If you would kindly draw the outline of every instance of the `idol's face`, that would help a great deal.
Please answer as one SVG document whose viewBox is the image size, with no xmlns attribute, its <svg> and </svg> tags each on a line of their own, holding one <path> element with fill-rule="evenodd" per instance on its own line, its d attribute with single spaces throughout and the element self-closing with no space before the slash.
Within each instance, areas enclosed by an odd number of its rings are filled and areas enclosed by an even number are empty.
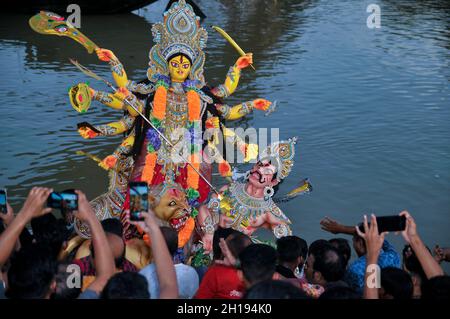
<svg viewBox="0 0 450 319">
<path fill-rule="evenodd" d="M 279 182 L 273 178 L 276 173 L 276 167 L 268 161 L 263 160 L 257 163 L 250 172 L 249 181 L 253 186 L 260 187 L 262 188 L 268 186 L 275 186 Z"/>
<path fill-rule="evenodd" d="M 191 64 L 189 60 L 185 57 L 182 55 L 178 55 L 169 60 L 169 71 L 172 82 L 184 82 L 188 76 L 190 72 L 191 68 Z"/>
</svg>

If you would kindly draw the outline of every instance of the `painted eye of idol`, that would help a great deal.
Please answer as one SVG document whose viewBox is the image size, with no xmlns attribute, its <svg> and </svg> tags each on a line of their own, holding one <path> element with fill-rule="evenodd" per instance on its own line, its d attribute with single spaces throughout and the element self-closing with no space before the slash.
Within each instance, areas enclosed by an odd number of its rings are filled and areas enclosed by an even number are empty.
<svg viewBox="0 0 450 319">
<path fill-rule="evenodd" d="M 173 61 L 171 63 L 172 67 L 178 68 L 176 67 L 178 67 L 178 63 Z"/>
<path fill-rule="evenodd" d="M 191 66 L 188 64 L 183 64 L 183 68 L 186 69 L 187 69 Z"/>
</svg>

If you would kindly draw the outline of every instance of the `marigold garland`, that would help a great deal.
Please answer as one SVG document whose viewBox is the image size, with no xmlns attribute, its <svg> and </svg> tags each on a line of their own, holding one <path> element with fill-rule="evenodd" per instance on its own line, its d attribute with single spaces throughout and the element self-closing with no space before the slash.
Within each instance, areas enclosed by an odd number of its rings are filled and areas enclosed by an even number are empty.
<svg viewBox="0 0 450 319">
<path fill-rule="evenodd" d="M 181 248 L 185 246 L 190 239 L 193 231 L 195 228 L 195 222 L 194 218 L 190 217 L 186 222 L 186 224 L 179 230 L 178 235 L 178 248 Z M 151 240 L 148 234 L 144 234 L 143 239 L 143 241 L 147 244 L 145 245 L 151 246 Z"/>
<path fill-rule="evenodd" d="M 188 110 L 188 117 L 190 122 L 193 122 L 199 120 L 200 116 L 200 108 L 201 110 L 200 103 L 200 97 L 198 93 L 194 90 L 192 89 L 187 91 L 186 96 L 187 94 Z"/>
<path fill-rule="evenodd" d="M 198 189 L 199 179 L 199 175 L 190 164 L 187 167 L 187 185 L 188 187 L 192 187 L 194 189 Z M 200 163 L 199 156 L 196 154 L 192 154 L 190 157 L 190 161 L 197 171 L 201 170 L 200 169 Z"/>
<path fill-rule="evenodd" d="M 141 180 L 146 182 L 149 183 L 152 181 L 157 159 L 157 153 L 148 153 L 146 156 L 145 161 L 145 165 L 142 174 Z"/>
<path fill-rule="evenodd" d="M 152 116 L 159 120 L 163 120 L 165 116 L 166 111 L 167 89 L 164 85 L 159 85 L 156 90 L 154 97 L 153 105 Z"/>
<path fill-rule="evenodd" d="M 186 222 L 186 223 L 180 230 L 178 234 L 178 247 L 181 248 L 185 246 L 190 239 L 193 231 L 195 227 L 195 222 L 194 218 L 190 217 Z"/>
</svg>

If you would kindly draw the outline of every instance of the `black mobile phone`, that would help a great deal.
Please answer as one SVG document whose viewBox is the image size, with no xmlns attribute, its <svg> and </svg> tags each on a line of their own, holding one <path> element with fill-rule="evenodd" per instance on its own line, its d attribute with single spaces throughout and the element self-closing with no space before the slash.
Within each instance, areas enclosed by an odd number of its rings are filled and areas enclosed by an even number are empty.
<svg viewBox="0 0 450 319">
<path fill-rule="evenodd" d="M 405 230 L 406 226 L 406 220 L 405 216 L 393 215 L 391 216 L 384 216 L 376 217 L 378 228 L 379 233 L 386 232 L 394 232 L 401 231 Z M 364 232 L 364 226 L 362 223 L 359 225 L 359 229 L 363 232 Z"/>
<path fill-rule="evenodd" d="M 0 213 L 7 214 L 7 194 L 6 189 L 0 189 Z"/>
<path fill-rule="evenodd" d="M 141 221 L 144 219 L 140 216 L 140 212 L 144 211 L 148 211 L 148 184 L 145 182 L 129 182 L 130 202 L 130 221 Z"/>
<path fill-rule="evenodd" d="M 52 208 L 61 209 L 62 213 L 70 212 L 78 209 L 78 196 L 74 190 L 66 190 L 62 192 L 52 192 L 49 196 L 47 200 L 47 206 Z"/>
</svg>

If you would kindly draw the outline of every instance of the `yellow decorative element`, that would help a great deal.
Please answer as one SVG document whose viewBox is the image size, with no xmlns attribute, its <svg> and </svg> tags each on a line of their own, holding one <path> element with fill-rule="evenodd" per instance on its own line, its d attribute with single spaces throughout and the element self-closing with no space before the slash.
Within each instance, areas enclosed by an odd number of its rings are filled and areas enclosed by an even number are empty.
<svg viewBox="0 0 450 319">
<path fill-rule="evenodd" d="M 145 241 L 137 238 L 131 238 L 126 244 L 125 258 L 129 261 L 140 270 L 152 262 L 152 253 L 150 248 L 145 242 Z"/>
<path fill-rule="evenodd" d="M 234 93 L 238 85 L 240 79 L 241 71 L 241 70 L 235 65 L 231 67 L 227 74 L 224 85 L 225 88 L 228 96 Z"/>
<path fill-rule="evenodd" d="M 52 12 L 40 11 L 40 13 L 35 15 L 29 19 L 29 24 L 32 29 L 36 32 L 46 35 L 50 35 L 65 36 L 69 37 L 76 41 L 85 47 L 89 53 L 93 53 L 98 46 L 78 30 L 69 23 L 64 20 L 64 18 Z"/>
<path fill-rule="evenodd" d="M 84 113 L 89 109 L 91 102 L 91 96 L 88 85 L 84 83 L 78 83 L 78 84 L 70 88 L 68 93 L 71 105 L 76 111 L 80 113 Z"/>
<path fill-rule="evenodd" d="M 245 56 L 246 54 L 241 48 L 231 37 L 228 33 L 219 27 L 215 26 L 212 26 L 212 28 L 224 37 L 238 52 L 241 56 Z M 255 70 L 254 66 L 251 63 L 251 67 Z"/>
<path fill-rule="evenodd" d="M 176 82 L 183 83 L 189 75 L 191 68 L 191 64 L 189 60 L 185 57 L 182 55 L 178 55 L 174 57 L 169 61 L 169 72 L 172 82 Z"/>
<path fill-rule="evenodd" d="M 78 235 L 68 241 L 66 247 L 59 252 L 58 259 L 59 261 L 64 260 L 68 256 L 78 247 L 86 240 Z"/>
<path fill-rule="evenodd" d="M 245 155 L 244 162 L 249 162 L 253 160 L 257 159 L 258 155 L 259 149 L 257 144 L 246 144 L 245 151 Z"/>
</svg>

